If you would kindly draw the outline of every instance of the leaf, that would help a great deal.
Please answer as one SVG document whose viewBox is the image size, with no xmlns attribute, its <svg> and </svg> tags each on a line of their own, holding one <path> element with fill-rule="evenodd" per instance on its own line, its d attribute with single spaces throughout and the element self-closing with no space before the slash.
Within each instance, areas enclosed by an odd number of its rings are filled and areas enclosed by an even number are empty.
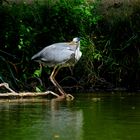
<svg viewBox="0 0 140 140">
<path fill-rule="evenodd" d="M 36 92 L 41 92 L 41 89 L 38 87 L 36 87 L 35 91 L 36 89 Z"/>
<path fill-rule="evenodd" d="M 34 74 L 32 75 L 35 77 L 40 77 L 42 72 L 42 69 L 38 69 L 40 70 L 35 70 Z"/>
</svg>

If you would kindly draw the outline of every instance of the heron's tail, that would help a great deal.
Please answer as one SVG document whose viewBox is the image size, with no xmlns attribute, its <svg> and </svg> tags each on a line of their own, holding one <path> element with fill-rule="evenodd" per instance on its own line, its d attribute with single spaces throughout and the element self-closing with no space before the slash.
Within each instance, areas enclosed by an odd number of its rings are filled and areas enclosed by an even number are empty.
<svg viewBox="0 0 140 140">
<path fill-rule="evenodd" d="M 31 60 L 37 61 L 35 60 L 40 60 L 40 58 L 41 58 L 39 54 L 38 53 L 36 54 L 33 56 L 32 56 Z"/>
</svg>

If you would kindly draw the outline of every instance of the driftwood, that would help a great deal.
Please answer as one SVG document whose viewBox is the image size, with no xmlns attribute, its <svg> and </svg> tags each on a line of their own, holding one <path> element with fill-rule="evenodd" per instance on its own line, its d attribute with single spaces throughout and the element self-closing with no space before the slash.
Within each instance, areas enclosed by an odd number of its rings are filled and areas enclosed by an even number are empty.
<svg viewBox="0 0 140 140">
<path fill-rule="evenodd" d="M 32 92 L 25 92 L 21 93 L 23 92 L 19 93 L 14 92 L 16 93 L 0 93 L 0 98 L 3 98 L 6 97 L 4 98 L 9 97 L 22 98 L 23 97 L 44 97 L 48 95 L 48 94 L 52 94 L 56 96 L 55 93 L 52 92 L 52 91 L 48 91 L 46 92 L 42 92 L 38 93 Z M 58 95 L 57 94 L 57 96 L 58 96 Z"/>
<path fill-rule="evenodd" d="M 14 91 L 14 90 L 10 88 L 8 83 L 2 83 L 1 82 L 0 87 L 4 87 L 11 92 L 5 93 L 0 93 L 0 99 L 22 99 L 34 97 L 43 97 L 43 98 L 48 96 L 48 94 L 50 94 L 56 97 L 54 100 L 58 101 L 66 99 L 67 100 L 73 100 L 74 98 L 71 94 L 63 95 L 61 95 L 61 96 L 51 91 L 41 92 L 37 93 L 33 92 L 22 92 L 18 93 Z"/>
<path fill-rule="evenodd" d="M 31 97 L 44 97 L 48 95 L 49 94 L 51 94 L 57 97 L 58 99 L 59 97 L 59 95 L 51 91 L 41 92 L 37 93 L 33 92 L 25 92 L 21 93 L 23 92 L 19 93 L 15 92 L 14 90 L 10 88 L 8 83 L 2 83 L 1 82 L 0 87 L 5 87 L 6 89 L 10 91 L 11 92 L 5 93 L 0 93 L 0 98 L 8 98 L 12 97 L 16 98 Z"/>
<path fill-rule="evenodd" d="M 15 93 L 17 93 L 15 91 L 10 88 L 8 83 L 2 83 L 1 82 L 0 87 L 4 87 L 10 91 L 10 92 Z"/>
</svg>

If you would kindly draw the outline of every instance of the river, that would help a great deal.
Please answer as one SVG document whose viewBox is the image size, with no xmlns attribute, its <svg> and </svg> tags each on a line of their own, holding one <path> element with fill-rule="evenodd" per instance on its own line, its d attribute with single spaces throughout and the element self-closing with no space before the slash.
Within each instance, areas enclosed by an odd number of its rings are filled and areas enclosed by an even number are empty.
<svg viewBox="0 0 140 140">
<path fill-rule="evenodd" d="M 109 93 L 107 94 L 96 94 L 96 96 L 93 94 L 80 94 L 76 96 L 74 101 L 58 101 L 42 99 L 35 99 L 23 101 L 11 102 L 0 102 L 0 140 L 56 140 L 54 139 L 63 140 L 140 140 L 140 96 L 135 96 L 131 94 L 124 95 L 120 93 L 116 95 L 116 94 Z"/>
</svg>

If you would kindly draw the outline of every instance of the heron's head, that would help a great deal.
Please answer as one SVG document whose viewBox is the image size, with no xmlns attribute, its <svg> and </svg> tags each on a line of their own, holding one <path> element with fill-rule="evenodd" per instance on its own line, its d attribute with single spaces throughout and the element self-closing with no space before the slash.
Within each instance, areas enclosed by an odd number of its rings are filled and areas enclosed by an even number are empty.
<svg viewBox="0 0 140 140">
<path fill-rule="evenodd" d="M 73 42 L 78 43 L 80 40 L 80 38 L 76 37 L 74 39 L 73 37 Z"/>
</svg>

